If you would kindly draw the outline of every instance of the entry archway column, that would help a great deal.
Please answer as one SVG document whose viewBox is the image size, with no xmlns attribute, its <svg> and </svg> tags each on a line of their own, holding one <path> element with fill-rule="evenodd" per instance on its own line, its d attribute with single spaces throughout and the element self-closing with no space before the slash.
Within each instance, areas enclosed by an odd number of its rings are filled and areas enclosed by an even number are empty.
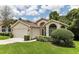
<svg viewBox="0 0 79 59">
<path fill-rule="evenodd" d="M 46 36 L 49 36 L 49 26 L 46 26 Z"/>
</svg>

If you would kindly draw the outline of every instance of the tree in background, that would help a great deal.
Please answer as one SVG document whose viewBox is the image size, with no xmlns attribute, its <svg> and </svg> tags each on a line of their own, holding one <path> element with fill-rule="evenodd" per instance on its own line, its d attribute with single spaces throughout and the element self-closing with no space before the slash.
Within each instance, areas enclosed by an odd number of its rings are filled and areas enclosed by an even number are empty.
<svg viewBox="0 0 79 59">
<path fill-rule="evenodd" d="M 12 14 L 12 9 L 8 6 L 2 6 L 2 8 L 0 10 L 1 17 L 3 21 L 3 26 L 7 27 L 10 26 L 11 22 L 11 19 L 13 15 Z"/>
<path fill-rule="evenodd" d="M 79 40 L 79 19 L 75 19 L 72 23 L 70 27 L 67 29 L 70 29 L 75 35 L 75 40 Z"/>
<path fill-rule="evenodd" d="M 59 21 L 60 21 L 69 25 L 71 24 L 71 21 L 69 19 L 68 20 L 66 16 L 60 16 Z"/>
<path fill-rule="evenodd" d="M 69 25 L 71 25 L 71 23 L 72 23 L 74 19 L 79 19 L 79 8 L 77 9 L 73 9 L 68 12 L 67 15 L 62 16 L 58 15 L 60 14 L 56 12 L 58 11 L 54 11 L 49 14 L 49 19 L 52 19 L 60 21 L 65 23 Z"/>
<path fill-rule="evenodd" d="M 50 20 L 53 19 L 59 21 L 60 21 L 69 25 L 71 24 L 71 21 L 65 16 L 67 15 L 62 16 L 58 15 L 60 14 L 56 12 L 58 11 L 54 11 L 49 14 L 49 18 Z"/>
<path fill-rule="evenodd" d="M 56 12 L 58 11 L 54 11 L 50 13 L 49 16 L 50 21 L 51 19 L 58 20 L 59 20 L 59 13 Z"/>
<path fill-rule="evenodd" d="M 73 19 L 79 19 L 79 8 L 77 9 L 72 9 L 71 12 L 70 10 L 66 16 L 67 19 L 69 19 L 69 21 L 73 21 Z"/>
</svg>

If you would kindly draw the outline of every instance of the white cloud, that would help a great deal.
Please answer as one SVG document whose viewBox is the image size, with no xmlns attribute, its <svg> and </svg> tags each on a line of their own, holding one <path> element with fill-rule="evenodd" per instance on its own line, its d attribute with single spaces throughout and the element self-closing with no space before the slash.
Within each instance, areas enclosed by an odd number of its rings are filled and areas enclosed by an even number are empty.
<svg viewBox="0 0 79 59">
<path fill-rule="evenodd" d="M 44 9 L 39 9 L 39 13 L 43 13 L 47 10 Z"/>
<path fill-rule="evenodd" d="M 39 13 L 35 10 L 31 10 L 33 11 L 26 12 L 26 15 L 31 15 L 32 16 L 39 15 Z"/>
<path fill-rule="evenodd" d="M 62 6 L 63 8 L 63 5 L 42 5 L 41 8 L 42 9 L 38 12 L 42 12 L 42 13 L 46 11 L 44 10 L 56 11 L 59 13 Z"/>
<path fill-rule="evenodd" d="M 54 7 L 51 6 L 43 5 L 41 7 L 42 9 L 46 9 L 50 10 Z"/>
<path fill-rule="evenodd" d="M 20 12 L 18 11 L 16 6 L 9 6 L 12 10 L 14 14 L 14 16 L 16 16 L 20 15 Z"/>
<path fill-rule="evenodd" d="M 48 16 L 44 19 L 49 19 L 49 16 Z"/>
<path fill-rule="evenodd" d="M 18 14 L 21 16 L 25 15 L 25 11 L 22 11 Z"/>
<path fill-rule="evenodd" d="M 28 20 L 28 19 L 24 17 L 20 17 L 24 20 Z"/>
<path fill-rule="evenodd" d="M 64 6 L 56 5 L 41 5 L 39 10 L 37 12 L 38 6 L 39 5 L 12 5 L 14 6 L 9 6 L 12 8 L 14 15 L 15 20 L 17 15 L 18 16 L 20 17 L 29 15 L 30 16 L 34 16 L 38 15 L 40 17 L 37 17 L 33 18 L 33 21 L 35 21 L 41 18 L 39 15 L 42 13 L 45 13 L 46 10 L 55 11 L 56 11 L 60 12 L 60 8 Z M 77 8 L 79 6 L 77 6 L 72 7 L 71 5 L 71 8 Z M 49 17 L 44 16 L 46 17 L 47 20 Z M 23 17 L 23 19 L 27 19 L 25 18 Z"/>
<path fill-rule="evenodd" d="M 20 17 L 24 20 L 29 20 L 25 17 Z M 11 17 L 14 19 L 19 19 L 16 17 Z"/>
<path fill-rule="evenodd" d="M 32 5 L 15 5 L 17 9 L 18 8 L 21 10 L 29 9 L 28 8 Z"/>
<path fill-rule="evenodd" d="M 38 9 L 38 6 L 37 5 L 33 5 L 31 6 L 27 9 L 26 10 L 27 12 Z"/>
<path fill-rule="evenodd" d="M 34 16 L 35 15 L 39 15 L 39 13 L 35 10 L 39 8 L 36 6 L 26 5 L 28 6 L 23 5 L 19 5 L 15 6 L 16 5 L 12 6 L 9 7 L 11 7 L 13 11 L 15 16 L 21 16 L 26 15 L 24 16 L 30 15 Z"/>
<path fill-rule="evenodd" d="M 54 10 L 60 9 L 62 6 L 58 5 L 42 5 L 41 8 L 43 9 Z"/>
<path fill-rule="evenodd" d="M 14 19 L 19 19 L 16 17 L 11 17 Z"/>
<path fill-rule="evenodd" d="M 79 8 L 79 5 L 71 5 L 70 8 L 70 10 L 75 8 Z"/>
<path fill-rule="evenodd" d="M 39 14 L 38 10 L 37 12 L 38 6 L 34 5 L 32 6 L 31 6 L 27 9 L 26 10 L 26 15 L 31 15 L 32 16 L 39 15 Z"/>
<path fill-rule="evenodd" d="M 41 18 L 42 17 L 35 17 L 35 19 L 34 17 L 32 21 L 35 22 Z"/>
<path fill-rule="evenodd" d="M 24 14 L 26 17 L 28 14 L 30 16 L 40 15 L 40 13 L 44 13 L 46 10 L 57 11 L 59 12 L 60 8 L 62 7 L 58 5 L 57 6 L 56 5 L 54 6 L 54 5 L 53 6 L 52 5 L 41 5 L 41 8 L 39 9 L 39 11 L 37 11 L 38 7 L 37 5 L 32 5 L 32 6 L 31 5 L 28 5 L 26 6 L 26 5 L 17 5 L 17 6 L 14 5 L 14 6 L 10 6 L 13 10 L 15 16 L 23 16 Z M 18 10 L 18 9 L 20 9 Z M 19 11 L 20 10 L 20 11 Z"/>
<path fill-rule="evenodd" d="M 51 6 L 53 5 L 41 5 L 41 8 L 39 9 L 39 13 L 43 13 L 47 10 L 54 11 L 58 11 L 59 13 L 59 11 L 61 7 L 62 6 L 57 5 L 53 6 L 55 5 Z"/>
</svg>

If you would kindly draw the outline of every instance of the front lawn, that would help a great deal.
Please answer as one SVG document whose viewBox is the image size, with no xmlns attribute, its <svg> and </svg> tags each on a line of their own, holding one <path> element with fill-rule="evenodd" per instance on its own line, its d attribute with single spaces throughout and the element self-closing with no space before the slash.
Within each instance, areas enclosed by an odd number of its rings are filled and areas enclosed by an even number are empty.
<svg viewBox="0 0 79 59">
<path fill-rule="evenodd" d="M 72 54 L 77 53 L 75 54 L 79 53 L 79 42 L 75 41 L 76 47 L 77 48 L 69 48 L 56 46 L 51 44 L 52 43 L 46 42 L 48 43 L 44 42 L 35 42 L 21 43 L 17 43 L 4 45 L 0 45 L 0 53 L 3 54 Z"/>
<path fill-rule="evenodd" d="M 9 38 L 9 36 L 0 36 L 0 40 L 4 40 Z"/>
</svg>

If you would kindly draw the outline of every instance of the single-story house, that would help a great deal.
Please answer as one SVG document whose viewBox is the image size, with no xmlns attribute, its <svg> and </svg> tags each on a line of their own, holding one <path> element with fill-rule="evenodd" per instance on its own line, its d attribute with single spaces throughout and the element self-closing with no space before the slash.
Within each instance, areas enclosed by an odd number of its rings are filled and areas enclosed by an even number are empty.
<svg viewBox="0 0 79 59">
<path fill-rule="evenodd" d="M 20 38 L 18 37 L 24 37 L 24 35 L 30 35 L 32 39 L 33 38 L 34 38 L 40 35 L 43 35 L 50 36 L 52 30 L 54 30 L 60 28 L 66 28 L 68 25 L 58 21 L 54 20 L 49 20 L 41 18 L 41 19 L 35 22 L 30 21 L 26 20 L 19 20 L 15 22 L 15 23 L 11 25 L 11 30 L 7 31 L 6 29 L 6 33 L 7 32 L 11 31 L 13 33 L 14 37 Z M 1 24 L 0 27 L 0 32 L 4 32 L 3 28 L 4 30 L 4 28 Z"/>
</svg>

